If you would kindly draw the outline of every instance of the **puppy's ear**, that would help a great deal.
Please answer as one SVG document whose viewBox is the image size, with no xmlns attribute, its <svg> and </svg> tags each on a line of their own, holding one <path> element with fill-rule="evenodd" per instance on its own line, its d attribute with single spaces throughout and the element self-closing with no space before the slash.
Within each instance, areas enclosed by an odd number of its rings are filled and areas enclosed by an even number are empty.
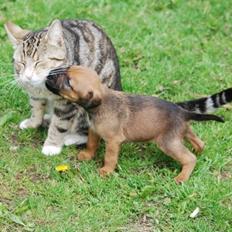
<svg viewBox="0 0 232 232">
<path fill-rule="evenodd" d="M 84 108 L 88 110 L 89 109 L 95 108 L 96 107 L 100 105 L 102 100 L 99 92 L 98 94 L 97 92 L 92 90 L 88 90 L 83 97 L 81 97 L 79 104 Z"/>
</svg>

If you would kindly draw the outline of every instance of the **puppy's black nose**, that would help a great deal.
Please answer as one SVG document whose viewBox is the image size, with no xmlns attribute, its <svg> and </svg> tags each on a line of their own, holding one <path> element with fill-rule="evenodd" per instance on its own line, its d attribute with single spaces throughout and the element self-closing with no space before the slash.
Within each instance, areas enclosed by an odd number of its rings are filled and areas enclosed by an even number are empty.
<svg viewBox="0 0 232 232">
<path fill-rule="evenodd" d="M 57 95 L 59 95 L 59 90 L 55 84 L 54 83 L 54 82 L 49 79 L 47 79 L 45 83 L 46 86 L 48 90 Z"/>
<path fill-rule="evenodd" d="M 51 70 L 48 75 L 45 82 L 46 86 L 49 90 L 55 94 L 59 94 L 59 91 L 64 88 L 65 84 L 67 85 L 67 68 L 57 68 L 52 70 Z"/>
<path fill-rule="evenodd" d="M 47 77 L 48 80 L 50 80 L 54 79 L 57 75 L 49 74 Z"/>
</svg>

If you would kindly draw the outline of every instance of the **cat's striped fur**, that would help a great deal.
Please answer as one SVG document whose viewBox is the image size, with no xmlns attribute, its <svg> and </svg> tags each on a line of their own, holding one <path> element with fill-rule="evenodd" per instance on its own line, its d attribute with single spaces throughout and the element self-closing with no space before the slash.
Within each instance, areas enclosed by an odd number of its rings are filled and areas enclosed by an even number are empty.
<svg viewBox="0 0 232 232">
<path fill-rule="evenodd" d="M 232 88 L 229 88 L 214 94 L 210 96 L 201 98 L 194 100 L 187 101 L 183 102 L 178 102 L 177 104 L 186 110 L 198 113 L 209 113 L 214 111 L 218 108 L 228 103 L 232 102 Z"/>
<path fill-rule="evenodd" d="M 121 90 L 120 73 L 118 59 L 115 50 L 111 41 L 101 28 L 91 21 L 73 20 L 55 20 L 48 28 L 33 32 L 24 30 L 15 24 L 7 23 L 5 28 L 12 43 L 15 49 L 13 58 L 17 82 L 29 93 L 32 110 L 32 114 L 31 118 L 24 120 L 20 125 L 21 129 L 33 127 L 34 128 L 39 126 L 42 122 L 46 105 L 53 105 L 52 117 L 48 132 L 48 136 L 44 144 L 42 152 L 46 155 L 51 155 L 58 154 L 64 144 L 68 145 L 74 143 L 85 143 L 87 139 L 86 135 L 88 126 L 88 122 L 86 112 L 81 108 L 73 107 L 72 103 L 66 101 L 58 98 L 47 90 L 45 86 L 45 81 L 46 77 L 51 70 L 58 67 L 66 67 L 74 64 L 86 66 L 95 70 L 99 75 L 103 83 L 109 87 L 117 90 Z"/>
</svg>

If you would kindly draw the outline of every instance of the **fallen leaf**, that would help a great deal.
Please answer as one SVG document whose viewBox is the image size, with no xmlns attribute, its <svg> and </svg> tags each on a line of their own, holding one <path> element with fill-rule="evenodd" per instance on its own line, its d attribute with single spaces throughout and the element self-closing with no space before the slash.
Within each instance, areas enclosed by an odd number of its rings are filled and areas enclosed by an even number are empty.
<svg viewBox="0 0 232 232">
<path fill-rule="evenodd" d="M 20 218 L 19 216 L 18 218 L 18 216 L 14 214 L 10 214 L 9 217 L 10 220 L 17 224 L 21 225 L 26 226 Z"/>
<path fill-rule="evenodd" d="M 199 207 L 198 207 L 190 214 L 190 218 L 196 218 L 198 215 L 200 211 Z"/>
</svg>

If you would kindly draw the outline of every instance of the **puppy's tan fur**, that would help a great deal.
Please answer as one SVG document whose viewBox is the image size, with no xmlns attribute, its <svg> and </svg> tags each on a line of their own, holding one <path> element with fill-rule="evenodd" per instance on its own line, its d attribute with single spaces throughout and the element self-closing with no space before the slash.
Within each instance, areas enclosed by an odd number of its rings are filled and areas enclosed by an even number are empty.
<svg viewBox="0 0 232 232">
<path fill-rule="evenodd" d="M 185 111 L 176 105 L 172 103 L 153 97 L 145 96 L 131 95 L 109 89 L 103 85 L 95 72 L 87 68 L 76 66 L 72 66 L 64 73 L 57 77 L 55 81 L 51 80 L 48 86 L 53 86 L 59 94 L 69 100 L 77 103 L 83 106 L 89 114 L 90 121 L 90 125 L 87 148 L 78 154 L 78 160 L 91 160 L 95 155 L 101 137 L 106 143 L 106 149 L 104 161 L 104 165 L 100 170 L 100 175 L 104 176 L 114 171 L 117 164 L 121 143 L 129 141 L 151 141 L 156 143 L 163 152 L 177 161 L 182 165 L 182 169 L 179 175 L 174 179 L 179 183 L 187 180 L 195 167 L 196 161 L 195 155 L 186 148 L 182 143 L 184 138 L 188 140 L 197 152 L 203 151 L 204 144 L 192 131 L 188 123 L 190 119 L 199 120 L 218 120 L 209 115 L 202 119 L 198 119 L 201 115 L 195 114 Z"/>
</svg>

